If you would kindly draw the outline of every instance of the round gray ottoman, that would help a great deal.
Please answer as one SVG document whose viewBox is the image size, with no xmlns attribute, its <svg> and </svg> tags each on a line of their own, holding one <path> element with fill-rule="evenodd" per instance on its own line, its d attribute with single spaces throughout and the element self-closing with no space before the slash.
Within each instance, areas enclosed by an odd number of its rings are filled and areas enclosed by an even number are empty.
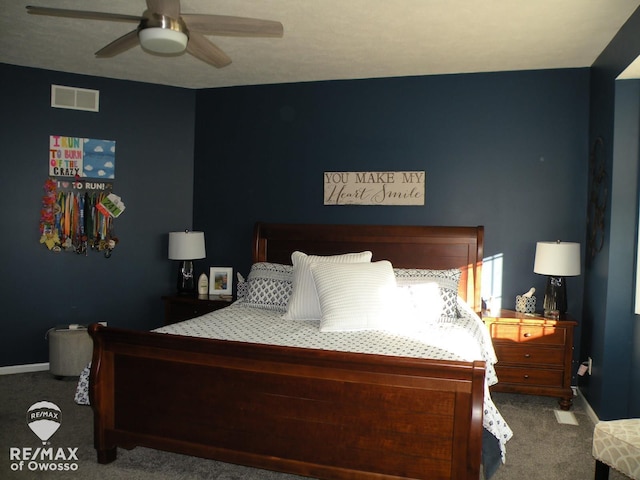
<svg viewBox="0 0 640 480">
<path fill-rule="evenodd" d="M 85 328 L 79 328 L 74 330 L 68 329 L 53 329 L 48 332 L 49 346 L 49 354 L 50 372 L 54 375 L 59 377 L 70 376 L 78 376 L 91 360 L 92 356 L 93 346 L 92 340 Z"/>
</svg>

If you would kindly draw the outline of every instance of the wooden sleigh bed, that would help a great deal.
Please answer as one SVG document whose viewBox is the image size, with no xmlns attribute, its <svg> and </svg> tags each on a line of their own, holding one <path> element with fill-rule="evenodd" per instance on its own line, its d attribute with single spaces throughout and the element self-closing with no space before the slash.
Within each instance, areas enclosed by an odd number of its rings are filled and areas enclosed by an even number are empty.
<svg viewBox="0 0 640 480">
<path fill-rule="evenodd" d="M 466 362 L 374 355 L 216 340 L 94 326 L 89 328 L 94 344 L 89 393 L 94 414 L 94 440 L 99 463 L 115 461 L 118 448 L 147 447 L 306 476 L 331 479 L 390 479 L 395 478 L 476 480 L 480 478 L 485 365 L 483 361 Z M 265 261 L 290 264 L 293 250 L 320 255 L 372 250 L 374 260 L 388 259 L 397 267 L 438 269 L 461 268 L 460 294 L 476 311 L 480 311 L 480 284 L 483 249 L 483 227 L 374 226 L 257 224 L 254 231 L 253 262 Z"/>
</svg>

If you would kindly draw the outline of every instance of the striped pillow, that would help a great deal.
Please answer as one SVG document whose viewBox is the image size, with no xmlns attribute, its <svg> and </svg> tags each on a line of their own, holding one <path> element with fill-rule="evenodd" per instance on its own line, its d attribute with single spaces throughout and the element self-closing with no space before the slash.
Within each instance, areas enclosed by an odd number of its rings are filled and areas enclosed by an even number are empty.
<svg viewBox="0 0 640 480">
<path fill-rule="evenodd" d="M 385 323 L 394 319 L 393 310 L 396 287 L 396 282 L 392 266 L 389 261 L 384 260 L 372 263 L 335 264 L 327 263 L 313 263 L 310 268 L 317 291 L 322 315 L 319 329 L 324 332 L 337 331 L 349 331 L 379 329 L 383 328 Z"/>
<path fill-rule="evenodd" d="M 308 255 L 302 252 L 296 251 L 292 253 L 293 275 L 293 284 L 292 291 L 284 318 L 291 320 L 317 320 L 321 318 L 321 312 L 315 285 L 310 270 L 311 263 L 330 263 L 334 264 L 343 263 L 360 263 L 364 262 L 369 263 L 371 260 L 372 252 L 368 251 L 331 256 L 322 256 Z"/>
</svg>

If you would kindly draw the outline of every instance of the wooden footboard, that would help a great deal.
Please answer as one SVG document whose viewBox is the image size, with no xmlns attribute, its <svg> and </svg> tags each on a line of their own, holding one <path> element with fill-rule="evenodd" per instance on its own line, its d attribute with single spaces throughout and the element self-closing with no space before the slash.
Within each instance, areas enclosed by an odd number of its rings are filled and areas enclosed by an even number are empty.
<svg viewBox="0 0 640 480">
<path fill-rule="evenodd" d="M 95 446 L 100 464 L 114 461 L 118 447 L 142 446 L 319 478 L 394 478 L 478 480 L 480 474 L 482 429 L 484 362 L 439 361 L 240 343 L 117 329 L 92 325 L 89 330 L 95 344 L 89 393 L 95 418 Z"/>
</svg>

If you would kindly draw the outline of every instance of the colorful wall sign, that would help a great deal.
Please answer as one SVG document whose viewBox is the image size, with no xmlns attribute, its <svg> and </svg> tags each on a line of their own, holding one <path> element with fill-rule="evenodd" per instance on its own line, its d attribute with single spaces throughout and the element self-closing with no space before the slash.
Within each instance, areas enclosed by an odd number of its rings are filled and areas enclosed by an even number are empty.
<svg viewBox="0 0 640 480">
<path fill-rule="evenodd" d="M 115 141 L 51 135 L 49 153 L 49 175 L 55 177 L 75 177 L 90 178 L 106 180 L 113 180 L 115 176 Z"/>
</svg>

